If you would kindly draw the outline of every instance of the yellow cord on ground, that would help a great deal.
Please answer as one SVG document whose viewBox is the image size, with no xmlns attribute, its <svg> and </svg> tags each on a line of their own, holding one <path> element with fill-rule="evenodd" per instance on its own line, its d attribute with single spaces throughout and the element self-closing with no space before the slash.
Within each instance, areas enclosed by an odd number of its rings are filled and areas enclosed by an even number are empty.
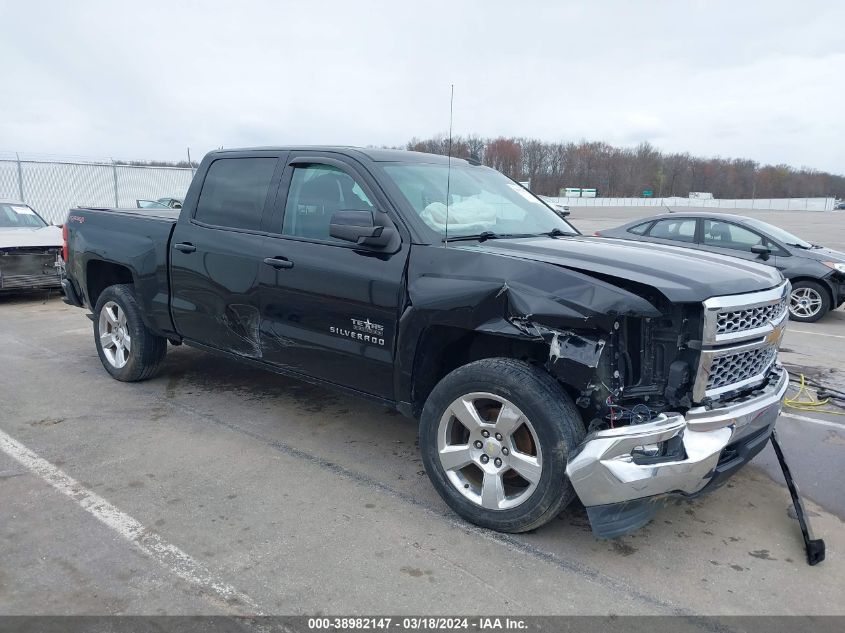
<svg viewBox="0 0 845 633">
<path fill-rule="evenodd" d="M 800 385 L 796 394 L 792 398 L 786 397 L 783 403 L 789 408 L 802 411 L 814 411 L 820 413 L 832 415 L 845 415 L 845 412 L 821 408 L 829 404 L 831 398 L 826 398 L 818 400 L 815 393 L 808 388 L 805 382 L 805 376 L 800 373 Z M 804 395 L 804 399 L 800 398 Z"/>
</svg>

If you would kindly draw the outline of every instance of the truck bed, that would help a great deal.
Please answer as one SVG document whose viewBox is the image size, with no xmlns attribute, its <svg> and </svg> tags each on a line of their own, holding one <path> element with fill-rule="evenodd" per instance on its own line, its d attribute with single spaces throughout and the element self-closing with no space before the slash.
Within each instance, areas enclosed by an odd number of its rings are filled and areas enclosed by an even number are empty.
<svg viewBox="0 0 845 633">
<path fill-rule="evenodd" d="M 167 265 L 170 240 L 180 210 L 160 209 L 77 208 L 70 210 L 67 223 L 69 249 L 74 255 L 68 263 L 68 276 L 80 286 L 74 288 L 93 311 L 92 298 L 99 294 L 98 275 L 103 268 L 117 262 L 128 269 L 137 290 L 136 296 L 147 324 L 157 332 L 169 332 L 173 330 L 169 306 L 170 285 Z"/>
</svg>

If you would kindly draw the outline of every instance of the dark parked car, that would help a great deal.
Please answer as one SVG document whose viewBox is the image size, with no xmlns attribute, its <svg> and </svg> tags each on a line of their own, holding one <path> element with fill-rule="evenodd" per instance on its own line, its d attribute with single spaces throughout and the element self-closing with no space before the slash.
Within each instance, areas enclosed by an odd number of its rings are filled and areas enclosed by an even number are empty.
<svg viewBox="0 0 845 633">
<path fill-rule="evenodd" d="M 167 205 L 163 203 L 158 201 L 142 199 L 138 199 L 136 202 L 136 207 L 140 209 L 165 209 L 172 208 Z"/>
<path fill-rule="evenodd" d="M 164 208 L 177 209 L 181 209 L 182 205 L 182 200 L 174 198 L 159 198 L 158 200 L 136 199 L 136 207 L 143 209 L 159 209 Z"/>
<path fill-rule="evenodd" d="M 765 446 L 777 420 L 789 377 L 776 358 L 787 317 L 788 285 L 776 269 L 695 251 L 583 237 L 548 206 L 516 182 L 476 162 L 418 153 L 373 149 L 292 147 L 211 152 L 202 162 L 181 209 L 73 209 L 68 218 L 67 302 L 93 311 L 94 343 L 105 371 L 119 381 L 150 379 L 161 366 L 168 344 L 187 344 L 257 366 L 374 400 L 420 420 L 420 451 L 432 484 L 454 510 L 469 521 L 505 532 L 523 532 L 549 522 L 578 495 L 597 534 L 611 538 L 647 523 L 666 495 L 696 496 L 716 487 Z"/>
<path fill-rule="evenodd" d="M 169 197 L 165 197 L 157 199 L 157 202 L 161 204 L 170 208 L 177 209 L 181 209 L 183 203 L 183 199 Z"/>
<path fill-rule="evenodd" d="M 815 322 L 845 301 L 845 254 L 810 243 L 784 230 L 755 218 L 735 215 L 678 212 L 633 221 L 619 227 L 595 232 L 597 236 L 680 246 L 738 257 L 776 267 L 792 284 L 789 309 L 792 321 Z"/>
</svg>

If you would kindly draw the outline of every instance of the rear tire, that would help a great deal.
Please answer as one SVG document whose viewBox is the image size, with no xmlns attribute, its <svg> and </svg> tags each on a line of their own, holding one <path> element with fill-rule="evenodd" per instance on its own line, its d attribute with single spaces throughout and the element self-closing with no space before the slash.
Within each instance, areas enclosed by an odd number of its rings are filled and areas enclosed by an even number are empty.
<svg viewBox="0 0 845 633">
<path fill-rule="evenodd" d="M 152 333 L 145 325 L 130 285 L 114 285 L 106 288 L 99 296 L 94 311 L 94 328 L 95 344 L 101 361 L 104 367 L 115 379 L 126 382 L 142 381 L 153 377 L 158 371 L 167 351 L 167 340 Z"/>
<path fill-rule="evenodd" d="M 809 323 L 819 321 L 831 308 L 831 298 L 826 289 L 819 283 L 812 281 L 798 281 L 792 287 L 789 306 L 790 320 Z"/>
<path fill-rule="evenodd" d="M 565 472 L 568 458 L 585 436 L 584 424 L 570 396 L 548 373 L 525 362 L 503 358 L 479 360 L 454 370 L 439 382 L 426 401 L 420 420 L 420 445 L 425 468 L 432 483 L 446 503 L 458 514 L 471 523 L 502 532 L 517 533 L 538 528 L 558 515 L 577 496 Z"/>
</svg>

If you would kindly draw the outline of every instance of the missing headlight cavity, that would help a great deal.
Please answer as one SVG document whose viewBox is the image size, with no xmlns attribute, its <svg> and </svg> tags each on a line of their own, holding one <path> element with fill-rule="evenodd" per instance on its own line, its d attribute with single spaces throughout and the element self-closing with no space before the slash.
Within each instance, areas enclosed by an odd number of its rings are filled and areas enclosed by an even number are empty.
<svg viewBox="0 0 845 633">
<path fill-rule="evenodd" d="M 691 323 L 682 310 L 658 319 L 619 316 L 605 323 L 605 327 L 594 334 L 577 329 L 557 328 L 539 324 L 529 318 L 512 318 L 512 323 L 534 337 L 541 338 L 548 348 L 544 366 L 557 380 L 578 392 L 572 394 L 577 404 L 591 418 L 590 429 L 646 423 L 667 410 L 686 410 L 691 406 L 690 393 L 691 368 L 695 363 L 696 351 L 687 344 L 698 323 Z"/>
</svg>

